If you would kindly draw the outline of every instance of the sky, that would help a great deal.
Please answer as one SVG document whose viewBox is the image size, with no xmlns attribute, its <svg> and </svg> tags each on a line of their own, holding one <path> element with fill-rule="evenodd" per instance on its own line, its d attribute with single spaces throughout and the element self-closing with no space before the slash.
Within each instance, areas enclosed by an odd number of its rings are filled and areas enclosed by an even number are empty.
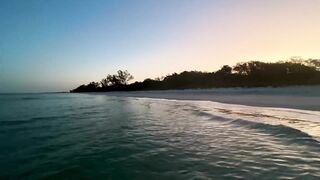
<svg viewBox="0 0 320 180">
<path fill-rule="evenodd" d="M 148 78 L 160 77 L 175 72 L 180 72 L 186 70 L 215 71 L 225 64 L 232 65 L 238 62 L 251 60 L 274 61 L 287 59 L 293 56 L 300 56 L 306 58 L 320 58 L 320 0 L 191 0 L 51 0 L 0 0 L 0 92 L 44 92 L 67 91 L 80 85 L 95 81 L 99 81 L 108 74 L 114 74 L 118 69 L 128 70 L 138 81 Z"/>
</svg>

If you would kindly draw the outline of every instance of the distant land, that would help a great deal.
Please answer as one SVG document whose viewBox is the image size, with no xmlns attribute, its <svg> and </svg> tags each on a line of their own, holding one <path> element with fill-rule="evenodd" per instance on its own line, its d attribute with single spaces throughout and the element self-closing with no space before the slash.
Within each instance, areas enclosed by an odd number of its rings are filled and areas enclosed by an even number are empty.
<svg viewBox="0 0 320 180">
<path fill-rule="evenodd" d="M 134 78 L 128 71 L 119 70 L 115 75 L 108 75 L 99 82 L 91 82 L 88 84 L 83 84 L 69 92 L 99 92 L 122 91 L 156 90 L 193 89 L 237 87 L 264 87 L 273 86 L 271 87 L 298 85 L 320 85 L 320 59 L 312 59 L 292 58 L 286 61 L 282 61 L 271 63 L 256 61 L 240 62 L 233 66 L 225 65 L 215 72 L 186 71 L 179 73 L 174 73 L 160 78 L 152 79 L 148 78 L 141 82 L 128 83 Z"/>
</svg>

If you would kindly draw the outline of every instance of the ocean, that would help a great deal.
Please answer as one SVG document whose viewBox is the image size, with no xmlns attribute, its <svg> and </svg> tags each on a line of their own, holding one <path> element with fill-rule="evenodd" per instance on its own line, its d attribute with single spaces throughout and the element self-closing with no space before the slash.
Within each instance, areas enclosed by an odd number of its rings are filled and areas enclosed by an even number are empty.
<svg viewBox="0 0 320 180">
<path fill-rule="evenodd" d="M 173 100 L 133 97 L 120 97 L 103 94 L 41 93 L 43 94 L 0 94 L 0 179 L 184 179 L 320 179 L 320 111 L 283 108 L 260 107 L 228 104 L 208 101 L 184 100 Z"/>
</svg>

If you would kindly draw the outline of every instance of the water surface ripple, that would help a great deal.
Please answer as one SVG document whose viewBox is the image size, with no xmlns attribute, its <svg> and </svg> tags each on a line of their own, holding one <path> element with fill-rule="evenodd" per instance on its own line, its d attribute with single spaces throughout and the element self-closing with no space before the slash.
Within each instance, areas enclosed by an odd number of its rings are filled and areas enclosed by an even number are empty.
<svg viewBox="0 0 320 180">
<path fill-rule="evenodd" d="M 22 94 L 18 95 L 0 95 L 0 179 L 37 179 L 41 178 L 64 179 L 80 179 L 85 178 L 96 179 L 320 179 L 320 146 L 317 135 L 319 126 L 316 118 L 320 116 L 317 111 L 309 111 L 269 108 L 259 108 L 227 105 L 211 102 L 181 101 L 120 97 L 113 97 L 102 95 L 78 94 Z M 316 128 L 309 132 L 310 127 Z"/>
</svg>

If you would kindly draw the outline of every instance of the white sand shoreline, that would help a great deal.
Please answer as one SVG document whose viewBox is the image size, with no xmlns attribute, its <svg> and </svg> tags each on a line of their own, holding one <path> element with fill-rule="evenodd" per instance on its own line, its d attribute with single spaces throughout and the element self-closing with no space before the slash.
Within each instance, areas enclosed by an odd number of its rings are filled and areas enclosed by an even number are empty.
<svg viewBox="0 0 320 180">
<path fill-rule="evenodd" d="M 225 93 L 223 89 L 220 91 L 216 89 L 200 90 L 177 90 L 155 91 L 146 91 L 124 92 L 112 92 L 94 93 L 97 94 L 105 94 L 110 96 L 125 97 L 132 97 L 155 98 L 165 99 L 182 100 L 190 100 L 211 101 L 230 104 L 235 104 L 251 106 L 266 107 L 272 107 L 285 108 L 307 110 L 320 111 L 320 97 L 319 86 L 313 87 L 294 87 L 294 91 L 287 93 L 283 92 L 283 88 L 276 89 L 270 91 L 277 91 L 270 93 L 269 89 L 265 88 L 267 91 L 258 91 L 251 89 L 243 91 L 243 89 L 236 89 Z M 257 90 L 265 90 L 261 88 Z M 298 91 L 304 89 L 304 91 Z"/>
</svg>

